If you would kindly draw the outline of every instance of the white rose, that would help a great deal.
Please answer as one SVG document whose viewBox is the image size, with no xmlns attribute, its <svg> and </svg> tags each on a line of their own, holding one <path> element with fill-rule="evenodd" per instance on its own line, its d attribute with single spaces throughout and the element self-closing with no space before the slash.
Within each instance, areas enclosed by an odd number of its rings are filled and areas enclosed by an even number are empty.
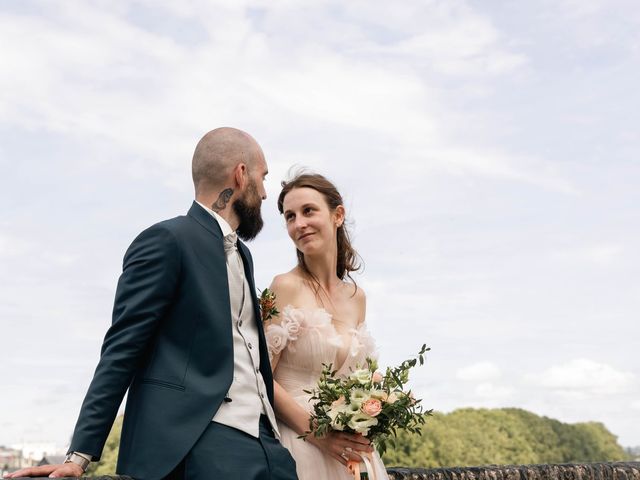
<svg viewBox="0 0 640 480">
<path fill-rule="evenodd" d="M 353 372 L 350 376 L 352 379 L 363 385 L 371 382 L 372 379 L 370 370 L 365 369 L 358 369 Z"/>
<path fill-rule="evenodd" d="M 354 405 L 359 409 L 363 402 L 369 399 L 370 397 L 369 393 L 362 389 L 354 389 L 350 394 L 350 404 Z"/>
<path fill-rule="evenodd" d="M 348 421 L 348 426 L 356 432 L 361 434 L 365 436 L 369 433 L 369 429 L 373 426 L 378 425 L 378 419 L 370 416 L 362 412 L 360 412 L 352 416 L 349 422 Z"/>
<path fill-rule="evenodd" d="M 338 430 L 342 431 L 346 427 L 340 423 L 337 422 L 337 418 L 339 414 L 345 411 L 346 405 L 342 404 L 337 406 L 330 409 L 327 414 L 331 419 L 331 426 L 334 430 Z"/>
</svg>

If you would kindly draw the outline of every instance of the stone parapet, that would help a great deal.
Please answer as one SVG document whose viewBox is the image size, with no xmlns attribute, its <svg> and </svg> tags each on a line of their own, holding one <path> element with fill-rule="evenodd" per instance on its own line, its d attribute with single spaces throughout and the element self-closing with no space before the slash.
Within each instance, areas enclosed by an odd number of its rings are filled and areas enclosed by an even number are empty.
<svg viewBox="0 0 640 480">
<path fill-rule="evenodd" d="M 387 469 L 391 480 L 640 480 L 640 462 L 616 462 L 614 463 L 604 463 L 540 465 L 492 465 L 477 467 L 457 467 L 428 469 L 414 468 L 391 467 Z M 81 477 L 87 480 L 134 480 L 130 477 L 124 476 L 101 476 L 97 477 Z M 330 479 L 316 479 L 320 480 L 332 480 Z M 37 477 L 47 480 L 45 477 Z"/>
<path fill-rule="evenodd" d="M 428 469 L 393 467 L 387 469 L 391 480 L 640 480 L 640 462 L 618 462 L 614 463 L 561 464 L 521 465 L 492 465 L 477 467 L 459 467 Z"/>
</svg>

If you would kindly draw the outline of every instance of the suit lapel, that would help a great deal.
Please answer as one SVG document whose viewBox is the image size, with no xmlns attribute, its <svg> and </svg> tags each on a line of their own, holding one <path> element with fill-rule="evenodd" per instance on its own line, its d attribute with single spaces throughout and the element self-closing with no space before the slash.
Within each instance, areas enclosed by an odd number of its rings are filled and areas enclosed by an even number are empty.
<svg viewBox="0 0 640 480">
<path fill-rule="evenodd" d="M 238 241 L 238 250 L 243 261 L 244 266 L 245 276 L 248 282 L 253 305 L 256 322 L 259 336 L 260 351 L 260 368 L 267 390 L 267 395 L 272 405 L 274 404 L 273 379 L 267 348 L 266 340 L 257 297 L 252 265 L 248 248 L 240 241 Z"/>
<path fill-rule="evenodd" d="M 253 270 L 251 262 L 249 258 L 249 252 L 247 247 L 240 241 L 238 241 L 238 250 L 241 256 L 243 262 L 244 268 L 245 276 L 249 284 L 252 301 L 257 323 L 261 324 L 260 318 L 259 305 L 257 300 L 255 283 L 254 279 Z"/>
<path fill-rule="evenodd" d="M 221 240 L 222 238 L 222 232 L 220 227 L 218 223 L 215 218 L 200 205 L 195 201 L 194 201 L 189 211 L 188 210 L 188 215 L 193 218 L 202 226 L 210 232 L 217 238 Z"/>
</svg>

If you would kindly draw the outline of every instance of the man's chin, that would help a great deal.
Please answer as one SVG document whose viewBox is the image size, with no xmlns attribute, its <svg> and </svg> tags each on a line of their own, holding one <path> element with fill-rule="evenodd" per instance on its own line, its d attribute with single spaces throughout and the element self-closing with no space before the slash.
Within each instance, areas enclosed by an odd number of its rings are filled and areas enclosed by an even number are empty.
<svg viewBox="0 0 640 480">
<path fill-rule="evenodd" d="M 256 238 L 261 231 L 264 225 L 263 220 L 260 218 L 257 223 L 250 226 L 244 226 L 241 224 L 236 231 L 237 234 L 240 239 L 246 242 L 249 242 Z"/>
<path fill-rule="evenodd" d="M 264 226 L 264 222 L 260 212 L 261 202 L 256 205 L 251 206 L 246 203 L 244 198 L 233 203 L 233 207 L 235 212 L 239 218 L 240 223 L 236 231 L 238 237 L 244 241 L 251 241 L 258 235 Z"/>
</svg>

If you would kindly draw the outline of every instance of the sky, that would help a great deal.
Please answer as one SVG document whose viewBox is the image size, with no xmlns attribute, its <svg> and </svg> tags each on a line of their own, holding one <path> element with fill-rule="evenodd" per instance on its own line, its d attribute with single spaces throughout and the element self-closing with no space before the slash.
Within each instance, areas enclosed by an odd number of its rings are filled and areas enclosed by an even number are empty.
<svg viewBox="0 0 640 480">
<path fill-rule="evenodd" d="M 567 422 L 600 421 L 626 446 L 640 445 L 640 208 L 640 94 L 640 7 L 635 0 L 421 1 L 165 0 L 55 1 L 9 0 L 0 4 L 0 266 L 0 363 L 3 373 L 0 400 L 0 446 L 39 441 L 67 445 L 110 321 L 115 287 L 126 248 L 139 232 L 155 222 L 186 213 L 194 196 L 189 169 L 193 150 L 201 135 L 221 125 L 245 129 L 261 143 L 269 166 L 264 232 L 251 243 L 258 287 L 268 286 L 272 277 L 295 266 L 295 253 L 275 204 L 281 181 L 303 166 L 332 178 L 343 194 L 355 245 L 366 267 L 355 279 L 367 294 L 367 322 L 378 343 L 381 365 L 394 365 L 416 353 L 423 342 L 431 347 L 426 365 L 412 373 L 412 386 L 426 407 L 446 412 L 463 407 L 518 407 Z"/>
</svg>

